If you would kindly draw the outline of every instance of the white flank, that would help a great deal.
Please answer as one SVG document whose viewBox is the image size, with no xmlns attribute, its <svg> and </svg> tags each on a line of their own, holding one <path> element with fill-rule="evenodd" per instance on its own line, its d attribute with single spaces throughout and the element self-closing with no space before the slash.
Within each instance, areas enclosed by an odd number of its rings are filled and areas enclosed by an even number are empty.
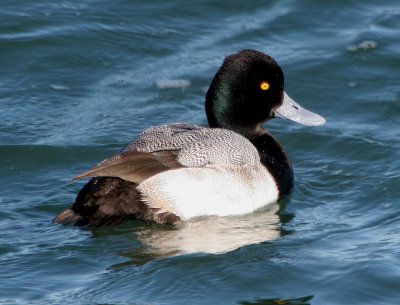
<svg viewBox="0 0 400 305">
<path fill-rule="evenodd" d="M 150 206 L 156 208 L 160 208 L 160 212 L 170 212 L 176 214 L 185 220 L 196 216 L 213 215 L 221 216 L 240 215 L 249 213 L 278 200 L 278 190 L 274 180 L 264 167 L 260 165 L 256 167 L 218 166 L 214 166 L 199 168 L 186 168 L 167 171 L 156 175 L 142 182 L 138 187 L 143 196 L 145 202 Z"/>
</svg>

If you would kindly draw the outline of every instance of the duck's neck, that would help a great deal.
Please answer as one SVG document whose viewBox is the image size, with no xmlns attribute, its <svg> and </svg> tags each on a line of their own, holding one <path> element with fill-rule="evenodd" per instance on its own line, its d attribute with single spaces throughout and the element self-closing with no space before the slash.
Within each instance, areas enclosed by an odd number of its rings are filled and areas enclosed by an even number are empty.
<svg viewBox="0 0 400 305">
<path fill-rule="evenodd" d="M 293 191 L 294 185 L 294 178 L 292 166 L 290 161 L 287 155 L 277 140 L 269 133 L 264 129 L 264 132 L 256 137 L 249 139 L 252 143 L 257 149 L 259 153 L 261 162 L 268 170 L 274 178 L 277 184 L 279 191 L 279 197 L 281 198 L 288 195 Z"/>
</svg>

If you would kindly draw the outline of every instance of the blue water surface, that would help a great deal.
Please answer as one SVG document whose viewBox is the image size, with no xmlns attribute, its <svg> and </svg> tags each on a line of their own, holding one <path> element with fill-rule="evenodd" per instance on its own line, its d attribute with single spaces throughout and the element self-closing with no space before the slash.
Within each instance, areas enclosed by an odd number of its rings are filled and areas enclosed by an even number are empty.
<svg viewBox="0 0 400 305">
<path fill-rule="evenodd" d="M 54 1 L 44 0 L 27 2 L 3 0 L 0 10 L 0 304 L 195 304 L 353 304 L 399 304 L 400 296 L 400 141 L 399 119 L 400 115 L 400 5 L 393 0 L 318 1 L 314 0 L 238 1 L 134 1 L 120 0 Z M 320 127 L 308 127 L 277 119 L 267 123 L 268 128 L 280 141 L 292 159 L 296 181 L 295 193 L 278 206 L 249 216 L 224 219 L 213 217 L 197 220 L 172 228 L 131 221 L 119 226 L 90 229 L 56 225 L 50 221 L 60 212 L 70 206 L 85 181 L 70 183 L 71 178 L 115 153 L 146 127 L 171 122 L 188 122 L 205 125 L 204 96 L 212 78 L 225 56 L 249 47 L 268 53 L 280 63 L 286 75 L 285 91 L 300 104 L 324 116 L 328 123 Z"/>
</svg>

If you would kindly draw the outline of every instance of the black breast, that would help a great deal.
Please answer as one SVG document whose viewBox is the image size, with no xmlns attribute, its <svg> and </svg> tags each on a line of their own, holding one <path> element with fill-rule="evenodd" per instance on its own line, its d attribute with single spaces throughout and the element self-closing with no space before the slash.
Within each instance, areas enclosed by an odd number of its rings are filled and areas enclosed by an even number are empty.
<svg viewBox="0 0 400 305">
<path fill-rule="evenodd" d="M 294 177 L 292 168 L 291 163 L 286 154 L 283 150 L 281 146 L 278 142 L 272 135 L 268 133 L 264 133 L 256 138 L 250 140 L 257 149 L 260 155 L 261 162 L 264 165 L 274 178 L 277 184 L 279 192 L 279 197 L 281 198 L 291 193 L 293 189 L 294 185 Z"/>
</svg>

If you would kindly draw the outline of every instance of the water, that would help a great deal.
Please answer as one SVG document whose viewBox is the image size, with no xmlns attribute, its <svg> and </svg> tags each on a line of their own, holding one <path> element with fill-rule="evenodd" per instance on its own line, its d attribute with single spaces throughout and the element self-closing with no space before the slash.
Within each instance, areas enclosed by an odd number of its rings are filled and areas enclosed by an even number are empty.
<svg viewBox="0 0 400 305">
<path fill-rule="evenodd" d="M 0 304 L 379 304 L 399 304 L 400 292 L 399 135 L 400 8 L 397 1 L 289 1 L 199 1 L 195 3 L 180 1 L 53 1 L 44 0 L 25 3 L 2 1 L 0 12 L 0 205 Z M 293 160 L 297 189 L 276 214 L 278 206 L 251 216 L 228 219 L 209 218 L 193 221 L 174 228 L 131 222 L 115 227 L 84 229 L 54 225 L 50 219 L 71 204 L 84 182 L 69 183 L 70 178 L 116 152 L 143 129 L 156 124 L 179 121 L 206 124 L 203 107 L 204 93 L 224 56 L 245 48 L 254 48 L 270 54 L 281 64 L 286 74 L 286 92 L 301 104 L 325 116 L 328 122 L 325 126 L 312 128 L 281 120 L 274 120 L 267 125 L 284 146 Z"/>
</svg>

